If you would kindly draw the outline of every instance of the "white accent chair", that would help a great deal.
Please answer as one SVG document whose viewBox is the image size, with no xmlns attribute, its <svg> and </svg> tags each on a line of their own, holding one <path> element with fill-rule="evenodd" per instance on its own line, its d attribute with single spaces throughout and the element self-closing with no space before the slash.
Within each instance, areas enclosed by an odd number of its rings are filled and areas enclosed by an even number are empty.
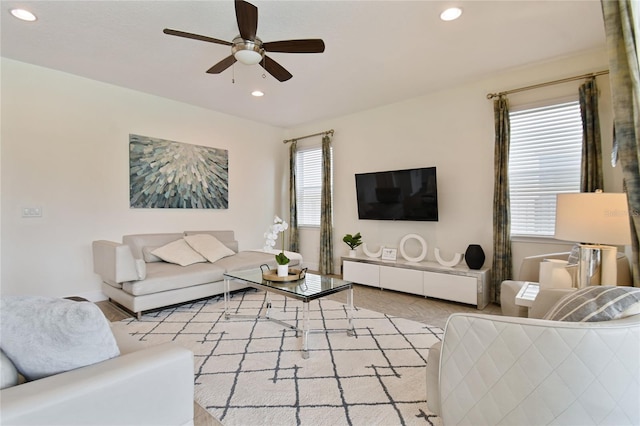
<svg viewBox="0 0 640 426">
<path fill-rule="evenodd" d="M 476 314 L 454 314 L 448 320 L 442 342 L 435 345 L 429 352 L 427 363 L 427 400 L 429 409 L 442 417 L 443 425 L 540 425 L 544 424 L 567 425 L 592 425 L 599 424 L 636 425 L 640 423 L 640 314 L 621 319 L 599 322 L 564 322 L 539 319 Z M 534 304 L 547 305 L 564 294 L 543 289 Z"/>
</svg>

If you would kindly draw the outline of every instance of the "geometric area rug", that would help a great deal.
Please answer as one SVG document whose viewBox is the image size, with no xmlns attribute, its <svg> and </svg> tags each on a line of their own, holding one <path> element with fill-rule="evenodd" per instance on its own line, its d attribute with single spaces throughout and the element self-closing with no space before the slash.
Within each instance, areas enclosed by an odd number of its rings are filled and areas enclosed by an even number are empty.
<svg viewBox="0 0 640 426">
<path fill-rule="evenodd" d="M 118 324 L 139 340 L 153 344 L 173 341 L 193 351 L 195 368 L 195 400 L 225 425 L 441 425 L 441 419 L 429 411 L 426 402 L 426 365 L 429 348 L 442 338 L 443 329 L 364 309 L 354 308 L 355 336 L 348 336 L 346 332 L 318 332 L 309 335 L 309 358 L 304 360 L 300 351 L 302 338 L 297 336 L 295 331 L 275 322 L 252 318 L 224 318 L 224 299 L 220 296 L 145 314 L 140 321 L 127 319 Z M 310 302 L 311 329 L 338 329 L 347 327 L 347 312 L 342 303 L 321 299 Z M 256 315 L 265 304 L 265 292 L 249 289 L 233 293 L 230 301 L 233 314 Z M 271 316 L 302 328 L 302 303 L 270 293 L 272 303 Z"/>
</svg>

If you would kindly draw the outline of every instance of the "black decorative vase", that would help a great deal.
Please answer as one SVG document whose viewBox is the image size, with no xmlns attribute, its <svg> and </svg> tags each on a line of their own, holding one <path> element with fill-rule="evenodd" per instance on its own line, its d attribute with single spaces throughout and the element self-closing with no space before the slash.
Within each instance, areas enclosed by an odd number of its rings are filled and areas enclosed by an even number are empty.
<svg viewBox="0 0 640 426">
<path fill-rule="evenodd" d="M 481 246 L 477 244 L 470 244 L 465 253 L 464 259 L 469 268 L 476 270 L 482 268 L 485 260 L 485 254 Z"/>
</svg>

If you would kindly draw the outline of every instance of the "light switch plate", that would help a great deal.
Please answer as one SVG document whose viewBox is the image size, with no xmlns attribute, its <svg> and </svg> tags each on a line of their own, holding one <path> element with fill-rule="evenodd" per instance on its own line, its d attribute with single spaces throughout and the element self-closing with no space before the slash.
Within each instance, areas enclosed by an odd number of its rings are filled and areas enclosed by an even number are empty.
<svg viewBox="0 0 640 426">
<path fill-rule="evenodd" d="M 23 218 L 27 218 L 42 217 L 42 208 L 40 207 L 26 207 L 22 209 L 22 216 Z"/>
</svg>

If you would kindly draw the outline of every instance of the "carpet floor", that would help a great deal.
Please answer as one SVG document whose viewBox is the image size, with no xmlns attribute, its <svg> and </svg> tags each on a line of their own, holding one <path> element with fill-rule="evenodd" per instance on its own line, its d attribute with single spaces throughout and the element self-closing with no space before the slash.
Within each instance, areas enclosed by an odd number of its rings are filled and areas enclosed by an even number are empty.
<svg viewBox="0 0 640 426">
<path fill-rule="evenodd" d="M 224 319 L 224 303 L 221 296 L 143 315 L 142 320 L 126 319 L 117 324 L 138 339 L 153 344 L 173 341 L 193 350 L 195 359 L 195 400 L 225 425 L 439 425 L 441 419 L 429 412 L 426 403 L 426 363 L 429 347 L 442 338 L 443 329 L 357 307 L 354 314 L 356 336 L 348 336 L 345 331 L 312 333 L 309 338 L 310 357 L 304 360 L 300 351 L 302 338 L 296 335 L 296 331 L 275 322 L 250 318 Z M 342 303 L 321 299 L 311 302 L 311 328 L 316 329 L 340 329 L 348 327 L 347 312 Z M 270 294 L 272 302 L 272 316 L 302 329 L 302 303 Z M 265 292 L 246 290 L 233 294 L 231 305 L 233 314 L 256 315 L 265 304 Z"/>
</svg>

